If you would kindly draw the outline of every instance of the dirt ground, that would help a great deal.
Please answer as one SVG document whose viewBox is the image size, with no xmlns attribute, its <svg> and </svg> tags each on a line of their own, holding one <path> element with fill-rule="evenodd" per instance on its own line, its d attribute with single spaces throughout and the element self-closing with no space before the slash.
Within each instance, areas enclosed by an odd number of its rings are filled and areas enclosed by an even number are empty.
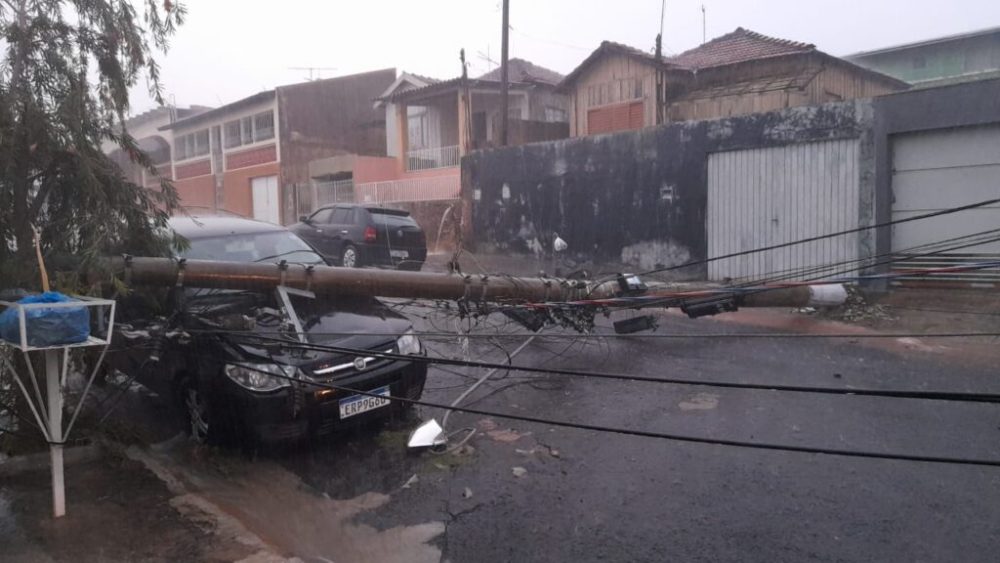
<svg viewBox="0 0 1000 563">
<path fill-rule="evenodd" d="M 846 321 L 877 329 L 904 330 L 923 333 L 940 332 L 981 332 L 1000 331 L 1000 291 L 983 289 L 932 289 L 898 288 L 886 294 L 866 296 L 864 310 L 858 311 L 849 306 L 835 309 L 826 314 L 827 318 Z"/>
<path fill-rule="evenodd" d="M 204 523 L 198 524 L 182 516 L 171 504 L 172 494 L 163 482 L 138 462 L 115 456 L 107 456 L 100 460 L 71 466 L 66 468 L 68 509 L 66 517 L 54 520 L 51 515 L 50 475 L 48 470 L 33 471 L 6 478 L 0 483 L 0 559 L 14 562 L 65 561 L 232 561 L 246 558 L 251 552 L 245 546 L 217 537 Z"/>
</svg>

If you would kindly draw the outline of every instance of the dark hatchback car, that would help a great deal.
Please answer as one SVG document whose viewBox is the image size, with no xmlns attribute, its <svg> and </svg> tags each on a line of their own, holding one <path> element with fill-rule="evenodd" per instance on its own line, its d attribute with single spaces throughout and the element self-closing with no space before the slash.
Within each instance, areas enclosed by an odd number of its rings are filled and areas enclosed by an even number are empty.
<svg viewBox="0 0 1000 563">
<path fill-rule="evenodd" d="M 426 363 L 338 353 L 301 347 L 300 335 L 307 343 L 404 355 L 424 354 L 410 322 L 375 299 L 337 300 L 320 296 L 311 297 L 286 292 L 295 319 L 286 310 L 279 289 L 228 290 L 185 287 L 172 289 L 164 298 L 154 300 L 162 315 L 152 318 L 150 302 L 123 304 L 120 328 L 116 335 L 118 353 L 108 353 L 108 365 L 131 376 L 160 395 L 176 398 L 195 441 L 210 442 L 238 439 L 246 443 L 273 443 L 329 433 L 338 427 L 383 417 L 403 407 L 386 399 L 320 387 L 319 382 L 372 393 L 418 399 L 422 394 L 427 372 Z M 173 218 L 171 227 L 190 242 L 190 248 L 181 254 L 184 258 L 244 262 L 277 262 L 284 260 L 291 264 L 324 264 L 323 260 L 306 242 L 280 226 L 237 218 Z M 296 319 L 302 327 L 301 336 L 295 327 Z"/>
<path fill-rule="evenodd" d="M 361 205 L 339 204 L 318 209 L 312 215 L 300 217 L 300 222 L 290 226 L 290 230 L 310 243 L 327 258 L 344 267 L 385 266 L 408 270 L 421 270 L 427 254 L 425 233 L 407 211 Z"/>
</svg>

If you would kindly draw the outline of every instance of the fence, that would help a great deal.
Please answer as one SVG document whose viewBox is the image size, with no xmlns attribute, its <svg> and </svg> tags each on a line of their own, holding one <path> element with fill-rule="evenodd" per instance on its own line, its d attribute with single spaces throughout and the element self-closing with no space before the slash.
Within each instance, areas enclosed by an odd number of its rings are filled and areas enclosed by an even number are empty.
<svg viewBox="0 0 1000 563">
<path fill-rule="evenodd" d="M 306 184 L 295 184 L 296 215 L 307 215 L 324 206 L 336 203 L 350 203 L 355 201 L 355 190 L 353 180 L 344 180 L 328 182 L 313 182 Z"/>
<path fill-rule="evenodd" d="M 459 197 L 460 191 L 460 175 L 440 176 L 358 184 L 355 188 L 356 200 L 362 203 L 378 203 L 428 201 L 455 199 Z"/>
<path fill-rule="evenodd" d="M 407 170 L 413 171 L 458 166 L 460 161 L 459 148 L 456 144 L 452 146 L 436 147 L 407 151 Z"/>
</svg>

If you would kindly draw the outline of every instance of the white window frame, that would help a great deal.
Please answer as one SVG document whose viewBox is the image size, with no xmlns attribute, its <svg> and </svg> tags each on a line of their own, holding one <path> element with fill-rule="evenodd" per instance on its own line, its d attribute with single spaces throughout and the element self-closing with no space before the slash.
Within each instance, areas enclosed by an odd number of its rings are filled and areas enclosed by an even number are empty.
<svg viewBox="0 0 1000 563">
<path fill-rule="evenodd" d="M 242 150 L 247 147 L 276 141 L 277 132 L 276 119 L 273 108 L 261 111 L 257 111 L 228 120 L 223 123 L 223 132 L 224 138 L 223 142 L 224 152 Z M 267 115 L 271 116 L 271 127 L 267 137 L 260 137 L 260 131 L 268 129 L 258 127 L 258 119 Z M 238 142 L 233 143 L 228 126 L 235 123 L 239 123 L 240 137 Z"/>
<path fill-rule="evenodd" d="M 210 128 L 207 127 L 202 129 L 198 129 L 175 137 L 174 146 L 174 156 L 173 160 L 177 162 L 207 157 L 211 154 L 212 144 L 210 132 Z M 197 143 L 196 139 L 199 134 L 204 134 L 207 141 L 204 153 L 197 152 Z"/>
</svg>

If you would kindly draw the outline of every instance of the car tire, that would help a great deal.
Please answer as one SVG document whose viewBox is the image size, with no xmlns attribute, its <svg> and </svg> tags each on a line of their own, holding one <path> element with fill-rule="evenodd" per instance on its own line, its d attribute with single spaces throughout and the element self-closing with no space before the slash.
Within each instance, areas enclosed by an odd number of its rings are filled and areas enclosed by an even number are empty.
<svg viewBox="0 0 1000 563">
<path fill-rule="evenodd" d="M 340 261 L 340 265 L 343 267 L 353 268 L 360 267 L 360 262 L 357 249 L 354 245 L 348 244 L 342 250 Z"/>
</svg>

